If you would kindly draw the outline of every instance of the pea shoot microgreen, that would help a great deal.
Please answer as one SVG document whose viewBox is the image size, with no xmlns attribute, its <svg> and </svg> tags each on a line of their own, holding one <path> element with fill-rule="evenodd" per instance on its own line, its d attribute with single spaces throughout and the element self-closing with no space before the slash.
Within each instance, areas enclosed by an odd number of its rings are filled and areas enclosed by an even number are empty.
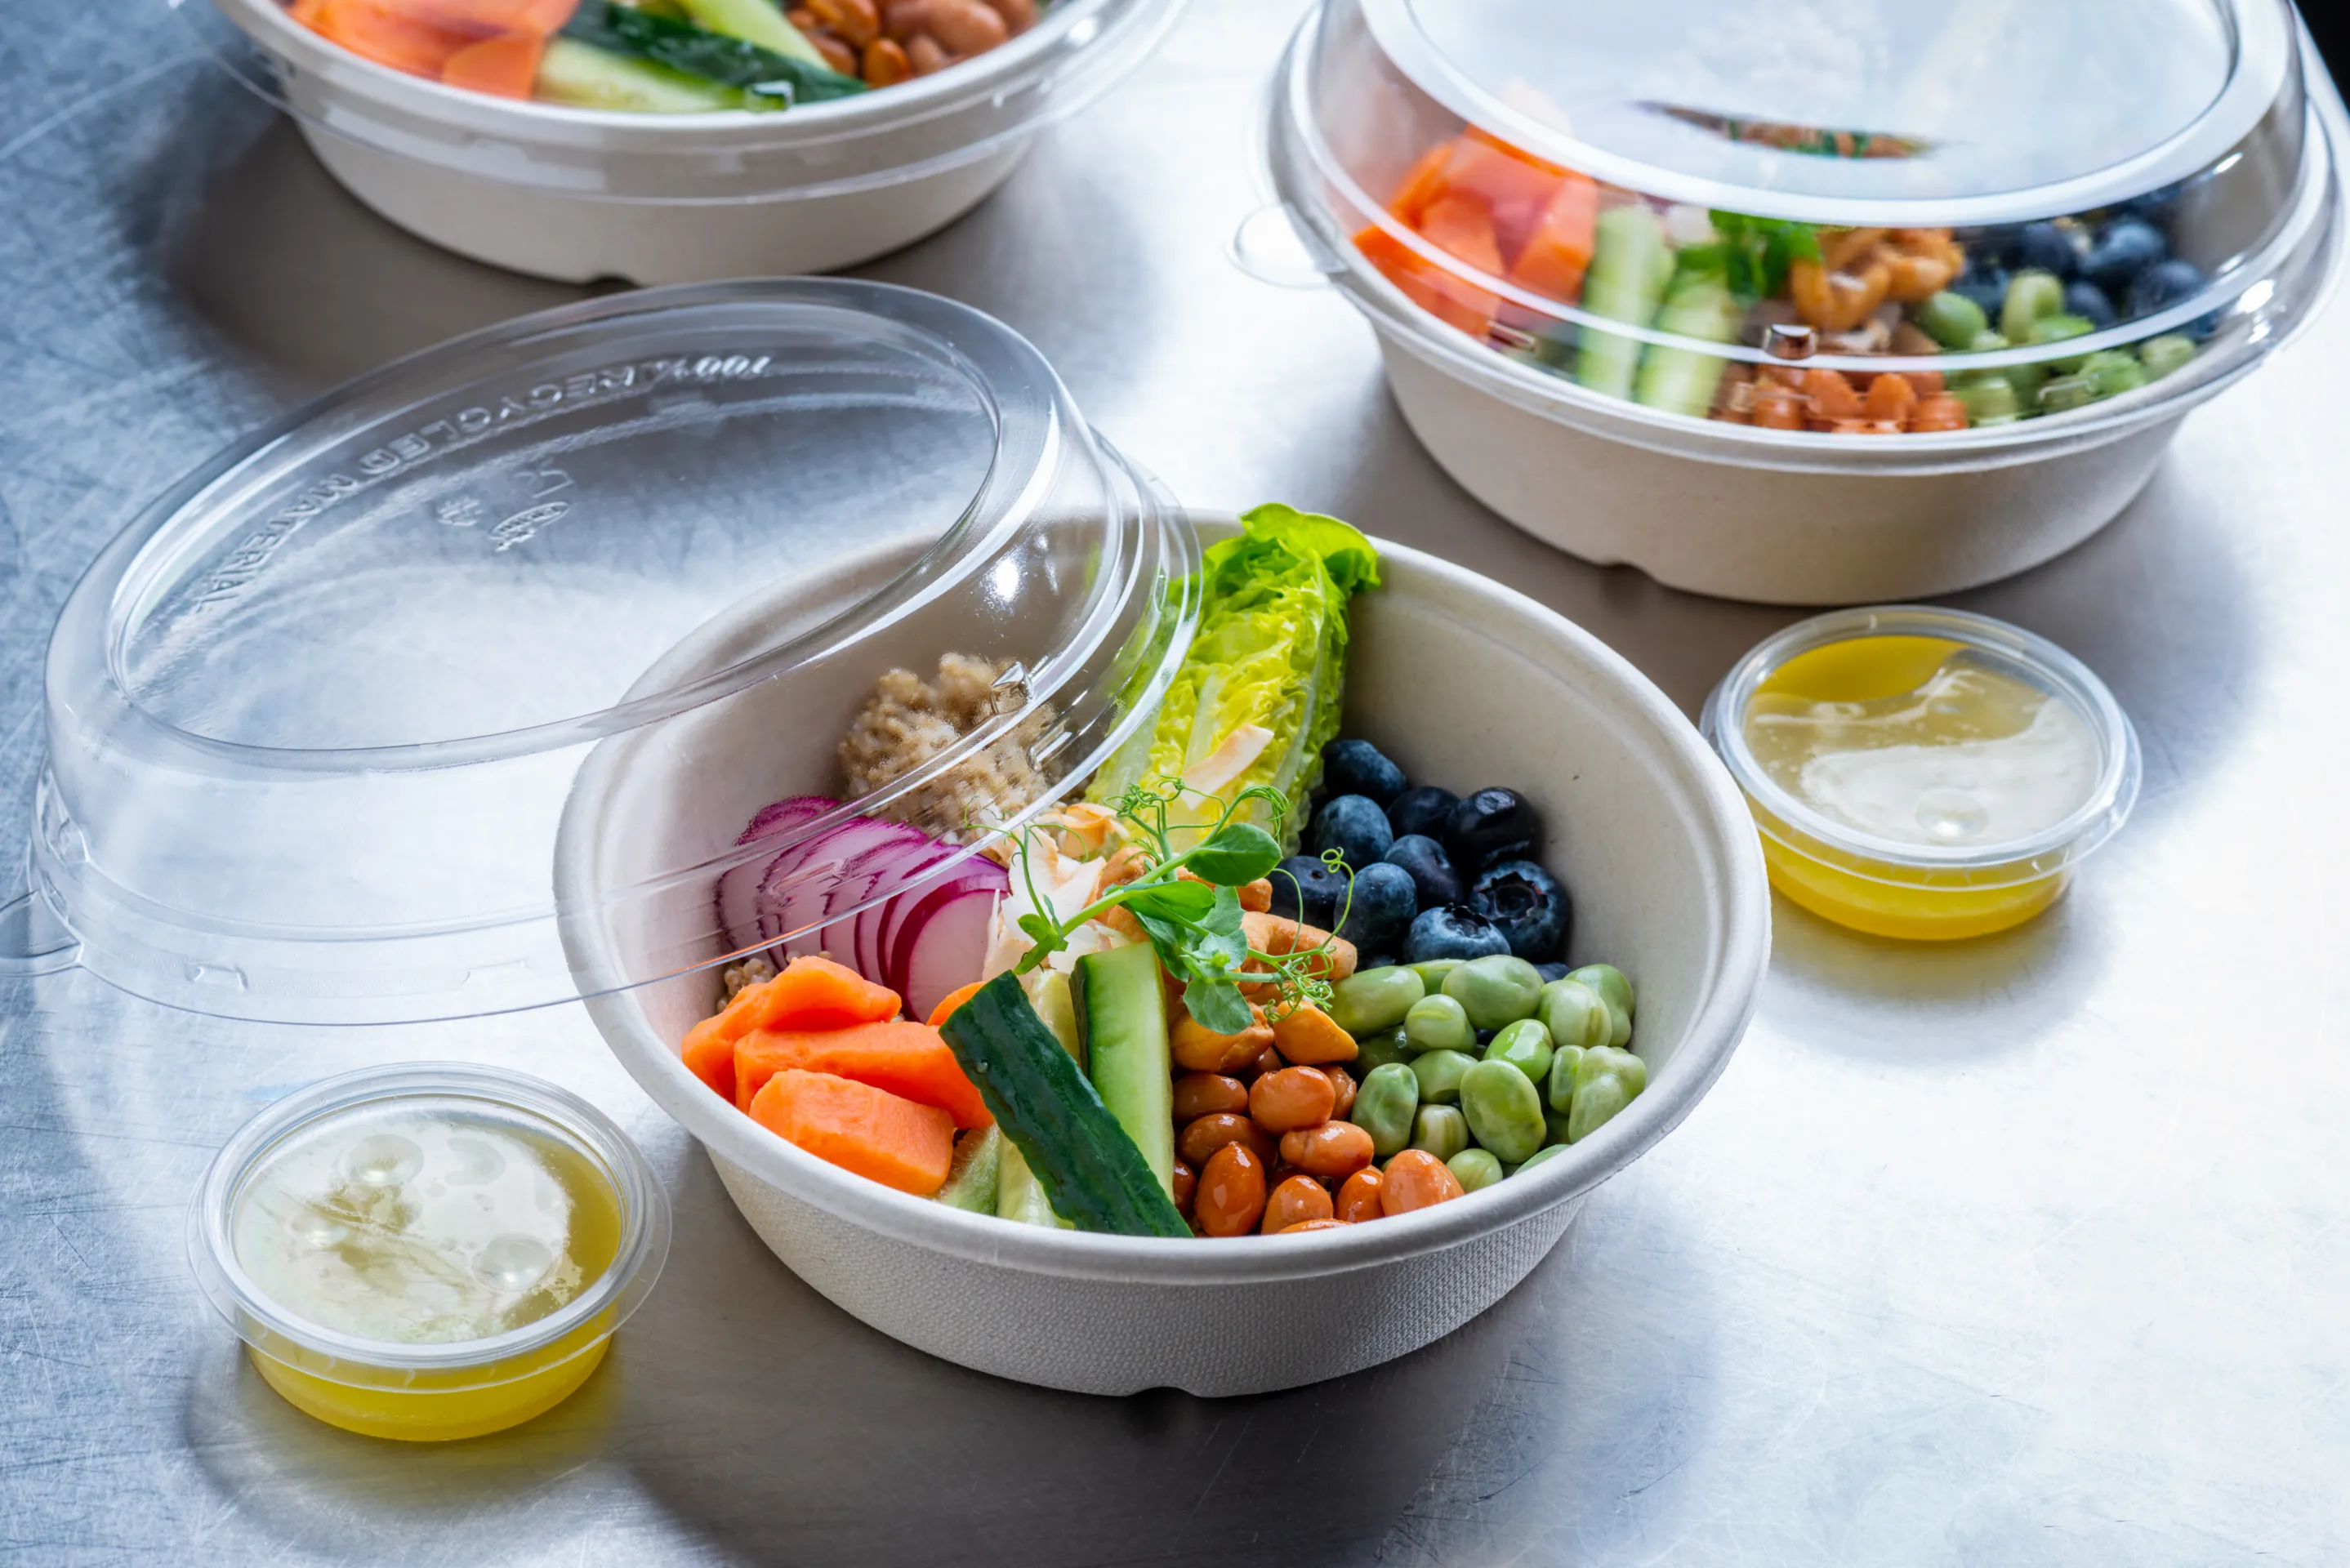
<svg viewBox="0 0 2350 1568">
<path fill-rule="evenodd" d="M 1253 1023 L 1243 984 L 1273 986 L 1276 1000 L 1267 1013 L 1279 1017 L 1301 1005 L 1326 1005 L 1331 990 L 1326 978 L 1332 937 L 1310 948 L 1278 955 L 1251 948 L 1237 889 L 1275 873 L 1282 853 L 1274 832 L 1246 818 L 1260 801 L 1275 831 L 1290 810 L 1286 795 L 1270 785 L 1251 785 L 1228 800 L 1173 782 L 1131 785 L 1112 807 L 1128 833 L 1128 851 L 1139 858 L 1140 872 L 1064 920 L 1035 888 L 1025 830 L 1017 853 L 1032 911 L 1019 917 L 1018 927 L 1034 943 L 1014 971 L 1026 973 L 1067 947 L 1072 934 L 1087 922 L 1122 908 L 1139 924 L 1169 973 L 1183 981 L 1185 1008 L 1202 1026 L 1218 1033 L 1241 1033 Z M 1170 825 L 1170 811 L 1190 800 L 1214 812 L 1209 826 Z M 1346 869 L 1335 852 L 1325 859 L 1343 875 Z M 1194 841 L 1178 849 L 1177 835 Z"/>
</svg>

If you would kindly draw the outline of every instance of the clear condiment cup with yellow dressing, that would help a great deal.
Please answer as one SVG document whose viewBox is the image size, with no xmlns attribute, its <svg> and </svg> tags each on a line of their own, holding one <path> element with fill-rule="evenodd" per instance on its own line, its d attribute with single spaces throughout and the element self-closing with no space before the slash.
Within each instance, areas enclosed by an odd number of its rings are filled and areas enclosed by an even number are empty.
<svg viewBox="0 0 2350 1568">
<path fill-rule="evenodd" d="M 1702 728 L 1750 801 L 1773 884 L 1790 899 L 1839 925 L 1910 940 L 1960 939 L 2004 929 L 2038 916 L 2063 893 L 2074 866 L 2122 826 L 2137 799 L 2142 765 L 2135 731 L 2109 691 L 2085 665 L 2043 638 L 1988 617 L 1920 606 L 1837 611 L 1796 624 L 1751 649 L 1708 698 Z"/>
<path fill-rule="evenodd" d="M 617 1125 L 577 1096 L 521 1074 L 457 1064 L 411 1064 L 341 1075 L 276 1102 L 246 1124 L 213 1159 L 190 1215 L 190 1253 L 201 1288 L 240 1335 L 259 1375 L 297 1408 L 334 1426 L 371 1436 L 428 1441 L 484 1435 L 531 1418 L 569 1397 L 601 1363 L 613 1334 L 653 1286 L 671 1235 L 668 1199 L 642 1155 Z"/>
</svg>

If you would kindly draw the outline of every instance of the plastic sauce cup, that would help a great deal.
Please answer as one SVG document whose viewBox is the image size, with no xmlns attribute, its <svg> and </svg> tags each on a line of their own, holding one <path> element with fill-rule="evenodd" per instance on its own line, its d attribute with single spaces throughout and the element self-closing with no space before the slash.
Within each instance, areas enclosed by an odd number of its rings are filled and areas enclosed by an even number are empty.
<svg viewBox="0 0 2350 1568">
<path fill-rule="evenodd" d="M 1709 697 L 1700 724 L 1744 793 L 1760 831 L 1770 879 L 1786 898 L 1830 921 L 1873 934 L 1908 940 L 1957 940 L 2006 929 L 2038 916 L 2063 893 L 2077 863 L 2118 830 L 2135 804 L 2142 771 L 2135 730 L 2106 687 L 2085 666 L 2042 637 L 1987 617 L 1921 606 L 1843 610 L 1800 622 L 1756 646 L 1735 666 Z M 2084 778 L 2080 801 L 2059 821 L 2023 835 L 1963 835 L 1951 844 L 1920 843 L 1861 830 L 1783 785 L 1756 756 L 1750 720 L 1759 697 L 1865 706 L 1916 691 L 1949 658 L 1960 654 L 1994 677 L 2028 687 L 2067 710 L 2095 743 L 2095 776 Z"/>
<path fill-rule="evenodd" d="M 577 1390 L 602 1361 L 612 1335 L 653 1287 L 668 1251 L 671 1223 L 667 1197 L 639 1150 L 612 1121 L 577 1096 L 524 1075 L 462 1064 L 420 1064 L 364 1070 L 327 1080 L 276 1103 L 247 1123 L 218 1153 L 190 1212 L 189 1250 L 200 1287 L 242 1338 L 259 1375 L 293 1406 L 333 1426 L 369 1436 L 418 1441 L 449 1440 L 495 1432 L 544 1413 Z M 481 1336 L 376 1337 L 313 1321 L 288 1285 L 296 1272 L 239 1245 L 255 1233 L 253 1206 L 271 1202 L 290 1163 L 353 1172 L 360 1201 L 397 1201 L 398 1162 L 421 1151 L 387 1128 L 451 1128 L 502 1174 L 517 1146 L 538 1156 L 537 1180 L 567 1189 L 567 1249 L 546 1251 L 529 1238 L 495 1238 L 473 1258 L 446 1264 L 457 1283 L 470 1283 L 475 1272 L 507 1267 L 525 1298 L 550 1261 L 567 1282 L 560 1303 L 538 1317 L 509 1308 L 515 1325 Z M 296 1220 L 322 1228 L 317 1245 L 329 1250 L 348 1234 L 305 1207 Z M 369 1167 L 388 1147 L 393 1166 Z M 449 1183 L 432 1182 L 434 1196 L 446 1199 Z"/>
</svg>

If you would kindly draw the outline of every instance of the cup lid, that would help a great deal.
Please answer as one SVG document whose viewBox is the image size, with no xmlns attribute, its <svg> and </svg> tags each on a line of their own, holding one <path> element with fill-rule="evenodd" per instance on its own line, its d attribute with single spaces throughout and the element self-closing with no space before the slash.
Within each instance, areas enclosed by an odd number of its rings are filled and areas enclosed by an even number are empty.
<svg viewBox="0 0 2350 1568">
<path fill-rule="evenodd" d="M 208 1013 L 298 1023 L 465 1017 L 576 996 L 557 929 L 570 905 L 698 898 L 741 859 L 737 820 L 613 885 L 556 890 L 558 819 L 583 762 L 605 743 L 655 744 L 679 726 L 763 722 L 782 691 L 809 731 L 797 777 L 727 781 L 752 800 L 843 793 L 835 747 L 883 673 L 967 654 L 1001 671 L 995 719 L 835 817 L 886 809 L 893 794 L 1017 732 L 1035 763 L 1021 790 L 1051 796 L 1091 772 L 1180 654 L 1194 536 L 1152 479 L 1095 436 L 1037 350 L 998 321 L 941 297 L 870 283 L 815 279 L 664 288 L 612 296 L 528 317 L 413 356 L 336 391 L 192 473 L 112 542 L 71 594 L 54 633 L 46 673 L 49 766 L 39 793 L 32 857 L 36 897 L 79 943 L 83 964 L 137 995 Z M 975 804 L 973 837 L 1043 806 L 1010 784 Z M 926 869 L 926 879 L 964 868 L 969 843 Z"/>
<path fill-rule="evenodd" d="M 1762 441 L 1830 434 L 1961 436 L 2052 416 L 2140 408 L 2213 385 L 2267 353 L 2323 295 L 2339 250 L 2334 99 L 2286 0 L 1978 0 L 1934 8 L 1882 0 L 1804 0 L 1759 12 L 1692 0 L 1629 7 L 1581 0 L 1326 0 L 1300 33 L 1283 72 L 1271 150 L 1276 184 L 1328 267 L 1377 317 L 1461 352 L 1464 335 L 1494 359 L 1570 383 L 1576 397 L 1751 426 Z M 1807 370 L 1852 379 L 1847 398 Z M 1867 402 L 1876 377 L 1907 381 Z"/>
</svg>

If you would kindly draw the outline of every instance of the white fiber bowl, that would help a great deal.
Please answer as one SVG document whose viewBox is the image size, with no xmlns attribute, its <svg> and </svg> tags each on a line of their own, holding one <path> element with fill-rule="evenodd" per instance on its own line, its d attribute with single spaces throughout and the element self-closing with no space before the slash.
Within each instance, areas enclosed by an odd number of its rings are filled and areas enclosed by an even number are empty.
<svg viewBox="0 0 2350 1568">
<path fill-rule="evenodd" d="M 1011 175 L 1039 132 L 1098 99 L 1147 57 L 1178 16 L 1184 0 L 1064 0 L 1021 36 L 944 72 L 871 93 L 778 111 L 660 114 L 579 109 L 453 88 L 359 57 L 293 19 L 279 0 L 213 0 L 266 64 L 232 61 L 253 87 L 290 112 L 320 161 L 358 198 L 391 222 L 450 250 L 514 270 L 575 283 L 617 276 L 646 285 L 834 271 L 898 249 L 939 229 L 978 203 Z"/>
<path fill-rule="evenodd" d="M 832 738 L 795 719 L 837 711 L 843 693 L 775 682 L 766 724 L 672 730 L 653 744 L 608 741 L 580 771 L 557 843 L 557 878 L 573 972 L 604 1038 L 641 1086 L 704 1145 L 734 1201 L 770 1250 L 817 1291 L 874 1328 L 951 1362 L 1021 1381 L 1102 1395 L 1169 1386 L 1208 1397 L 1268 1391 L 1340 1376 L 1402 1355 L 1462 1325 L 1513 1289 L 1560 1239 L 1586 1195 L 1672 1129 L 1714 1082 L 1747 1026 L 1768 956 L 1770 905 L 1758 841 L 1742 798 L 1693 727 L 1656 687 L 1588 633 L 1513 591 L 1417 551 L 1381 544 L 1383 587 L 1354 600 L 1345 731 L 1378 743 L 1416 780 L 1461 791 L 1499 783 L 1520 790 L 1542 809 L 1548 835 L 1540 853 L 1575 898 L 1574 960 L 1618 963 L 1638 987 L 1636 1047 L 1649 1065 L 1648 1091 L 1597 1133 L 1524 1176 L 1434 1209 L 1338 1231 L 1220 1241 L 1134 1239 L 1017 1225 L 909 1197 L 826 1164 L 770 1133 L 712 1093 L 680 1061 L 682 1034 L 713 1009 L 717 987 L 708 968 L 624 991 L 618 980 L 706 919 L 707 888 L 680 889 L 674 931 L 659 910 L 598 911 L 587 889 L 626 885 L 636 865 L 660 863 L 668 840 L 731 833 L 762 802 L 825 783 Z M 820 580 L 780 587 L 695 635 L 649 681 L 727 656 L 776 605 L 851 587 Z M 901 557 L 884 550 L 840 570 L 877 581 Z M 906 647 L 901 661 L 915 667 L 948 649 Z"/>
</svg>

